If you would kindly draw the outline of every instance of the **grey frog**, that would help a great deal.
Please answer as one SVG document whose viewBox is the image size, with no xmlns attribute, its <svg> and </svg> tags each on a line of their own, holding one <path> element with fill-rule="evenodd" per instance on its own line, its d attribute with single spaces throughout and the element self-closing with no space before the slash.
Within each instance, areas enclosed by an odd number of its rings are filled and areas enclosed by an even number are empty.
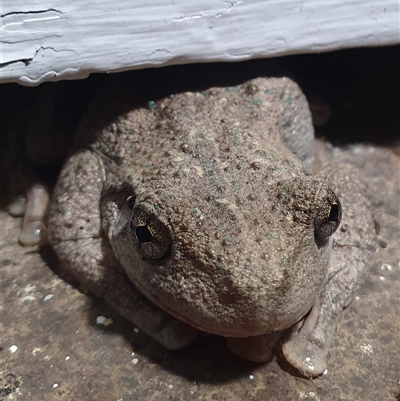
<svg viewBox="0 0 400 401">
<path fill-rule="evenodd" d="M 368 200 L 354 170 L 346 165 L 325 167 L 318 175 L 311 175 L 314 137 L 308 105 L 298 86 L 288 78 L 259 78 L 235 87 L 210 89 L 204 92 L 188 92 L 170 96 L 145 107 L 135 96 L 135 88 L 125 88 L 119 92 L 104 90 L 91 107 L 79 128 L 74 151 L 64 166 L 53 194 L 48 221 L 49 239 L 64 267 L 87 288 L 103 298 L 119 312 L 168 348 L 177 349 L 192 343 L 199 330 L 227 337 L 230 348 L 241 357 L 258 361 L 269 360 L 274 345 L 282 331 L 291 328 L 290 334 L 283 346 L 284 355 L 289 362 L 306 375 L 318 375 L 326 369 L 326 359 L 332 336 L 343 308 L 351 302 L 369 263 L 375 240 L 374 225 Z"/>
</svg>

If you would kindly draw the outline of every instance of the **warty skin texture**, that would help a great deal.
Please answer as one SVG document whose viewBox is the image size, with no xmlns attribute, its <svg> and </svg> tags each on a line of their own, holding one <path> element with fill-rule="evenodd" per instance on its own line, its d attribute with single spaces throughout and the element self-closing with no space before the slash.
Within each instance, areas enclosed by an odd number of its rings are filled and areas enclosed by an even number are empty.
<svg viewBox="0 0 400 401">
<path fill-rule="evenodd" d="M 301 335 L 294 335 L 287 355 L 290 362 L 307 374 L 321 373 L 339 312 L 349 302 L 363 275 L 374 239 L 371 216 L 367 217 L 365 246 L 358 274 L 345 279 L 347 290 L 338 292 L 338 306 L 323 313 L 325 306 L 315 308 L 321 296 L 327 296 L 338 287 L 328 278 L 331 267 L 329 261 L 335 230 L 340 222 L 340 203 L 322 175 L 308 175 L 312 165 L 313 130 L 306 100 L 296 84 L 288 79 L 268 79 L 260 78 L 233 88 L 213 88 L 205 92 L 187 92 L 160 100 L 150 107 L 138 107 L 125 92 L 112 103 L 109 99 L 95 102 L 82 123 L 77 136 L 76 150 L 66 163 L 56 186 L 49 218 L 50 240 L 64 266 L 91 290 L 105 299 L 123 315 L 168 347 L 179 348 L 191 342 L 199 330 L 239 339 L 230 346 L 239 355 L 253 359 L 251 347 L 240 345 L 262 336 L 288 328 L 297 322 L 314 306 L 310 315 L 322 317 L 322 323 L 309 319 L 311 334 L 322 330 L 322 340 L 316 346 L 322 353 L 315 356 L 314 370 L 304 365 L 304 348 L 290 347 Z M 292 333 L 298 333 L 304 323 L 298 323 Z"/>
</svg>

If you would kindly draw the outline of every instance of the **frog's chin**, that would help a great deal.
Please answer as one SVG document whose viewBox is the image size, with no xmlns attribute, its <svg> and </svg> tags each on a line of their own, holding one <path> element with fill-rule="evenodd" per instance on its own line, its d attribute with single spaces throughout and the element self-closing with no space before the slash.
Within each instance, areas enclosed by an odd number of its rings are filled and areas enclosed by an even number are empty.
<svg viewBox="0 0 400 401">
<path fill-rule="evenodd" d="M 275 324 L 263 326 L 256 326 L 250 323 L 247 325 L 234 325 L 234 324 L 225 326 L 217 322 L 207 322 L 211 324 L 202 324 L 192 320 L 174 311 L 164 308 L 164 310 L 183 322 L 204 332 L 224 337 L 233 338 L 239 338 L 254 337 L 276 332 L 281 332 L 290 328 L 303 319 L 304 316 L 309 312 L 310 308 L 307 309 L 304 313 L 299 316 L 279 321 Z"/>
<path fill-rule="evenodd" d="M 285 330 L 291 327 L 300 321 L 312 308 L 313 302 L 303 306 L 303 308 L 295 314 L 277 317 L 273 321 L 262 324 L 258 321 L 254 323 L 254 319 L 250 318 L 244 321 L 236 321 L 230 318 L 229 323 L 218 317 L 208 318 L 199 312 L 194 310 L 192 314 L 183 314 L 176 310 L 168 306 L 168 304 L 152 294 L 143 289 L 139 285 L 139 290 L 150 300 L 166 312 L 181 321 L 201 331 L 212 334 L 224 337 L 236 337 L 241 338 L 258 336 L 266 334 Z"/>
</svg>

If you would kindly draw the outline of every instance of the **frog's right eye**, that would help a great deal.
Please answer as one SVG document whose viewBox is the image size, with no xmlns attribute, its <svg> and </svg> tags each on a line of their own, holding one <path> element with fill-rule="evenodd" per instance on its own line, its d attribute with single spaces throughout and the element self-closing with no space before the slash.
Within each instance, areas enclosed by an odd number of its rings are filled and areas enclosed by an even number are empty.
<svg viewBox="0 0 400 401">
<path fill-rule="evenodd" d="M 329 189 L 328 193 L 323 202 L 322 206 L 318 212 L 315 223 L 315 235 L 317 240 L 322 241 L 326 240 L 329 237 L 336 231 L 339 226 L 341 221 L 342 211 L 340 202 L 334 192 Z"/>
<path fill-rule="evenodd" d="M 154 260 L 158 260 L 166 258 L 171 253 L 171 239 L 168 229 L 163 222 L 141 209 L 136 209 L 133 213 L 130 223 L 130 227 L 131 237 L 137 251 L 142 255 L 143 259 Z"/>
</svg>

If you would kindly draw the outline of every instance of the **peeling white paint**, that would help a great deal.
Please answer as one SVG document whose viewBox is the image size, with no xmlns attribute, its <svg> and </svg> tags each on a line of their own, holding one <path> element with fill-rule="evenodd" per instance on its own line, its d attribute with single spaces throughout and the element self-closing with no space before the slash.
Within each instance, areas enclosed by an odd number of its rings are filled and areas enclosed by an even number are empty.
<svg viewBox="0 0 400 401">
<path fill-rule="evenodd" d="M 31 0 L 29 4 L 12 0 L 3 0 L 1 4 L 0 69 L 1 82 L 13 81 L 29 85 L 36 85 L 45 81 L 83 78 L 92 72 L 99 71 L 109 72 L 163 65 L 213 61 L 234 61 L 304 52 L 317 52 L 349 47 L 386 45 L 400 43 L 399 24 L 399 2 L 395 0 L 271 0 L 203 0 L 195 2 L 184 0 L 156 0 L 150 2 L 143 0 L 121 0 L 115 4 L 105 0 Z"/>
</svg>

